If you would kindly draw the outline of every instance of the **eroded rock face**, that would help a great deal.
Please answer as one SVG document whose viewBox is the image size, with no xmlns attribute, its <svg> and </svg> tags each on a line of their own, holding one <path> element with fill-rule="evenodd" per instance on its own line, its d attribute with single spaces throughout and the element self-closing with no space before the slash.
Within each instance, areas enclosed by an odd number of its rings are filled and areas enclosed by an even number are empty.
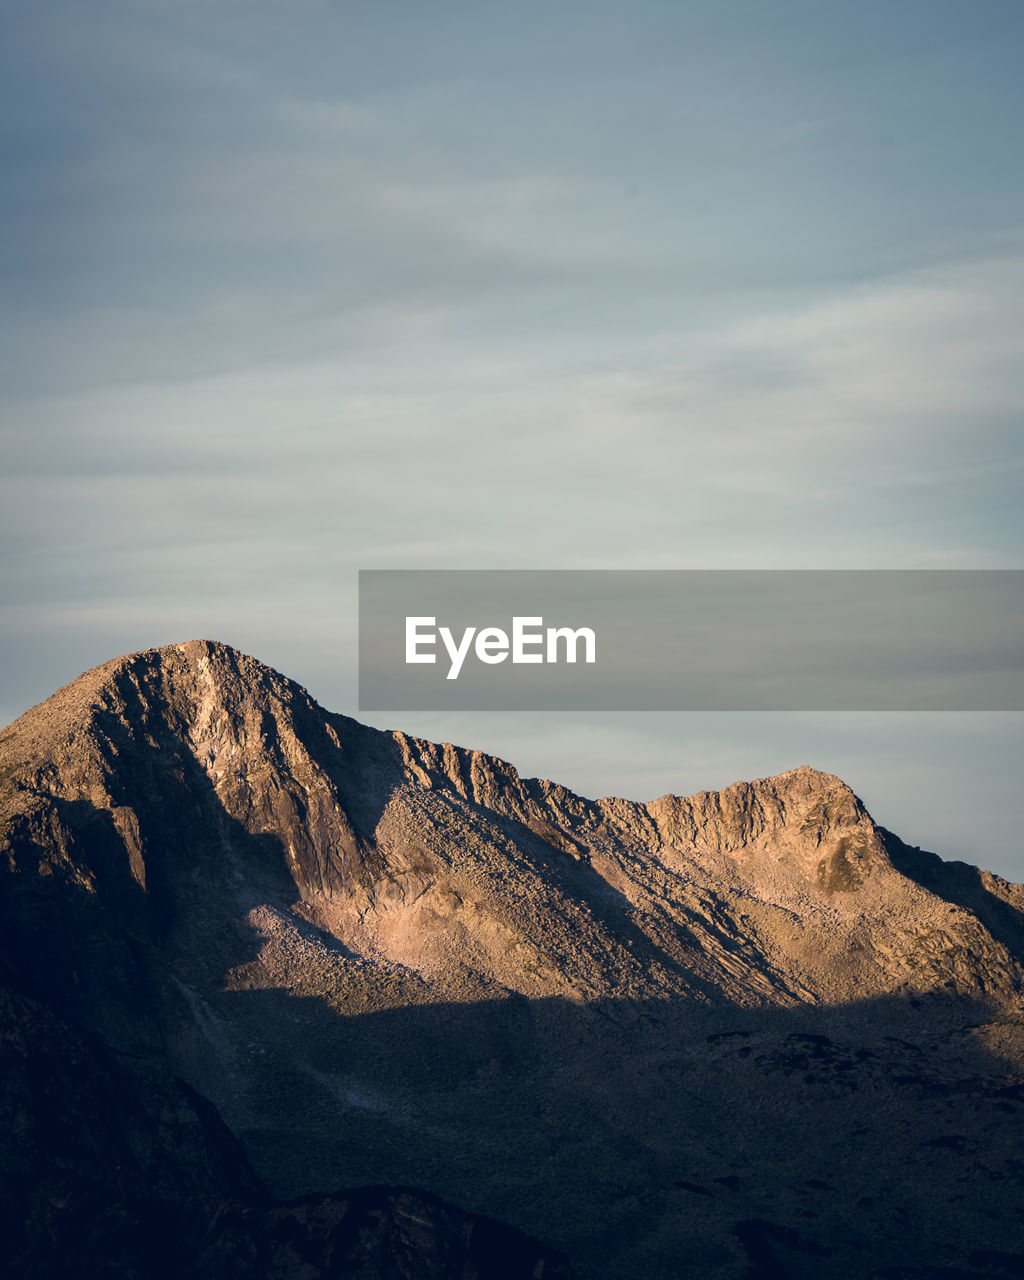
<svg viewBox="0 0 1024 1280">
<path fill-rule="evenodd" d="M 194 642 L 124 657 L 86 674 L 7 728 L 0 748 L 3 947 L 11 986 L 114 1051 L 156 1063 L 211 1101 L 273 1194 L 282 1200 L 360 1183 L 415 1185 L 554 1242 L 585 1270 L 608 1276 L 872 1275 L 887 1266 L 958 1266 L 994 1276 L 992 1257 L 1024 1252 L 1012 1205 L 1019 1194 L 1024 890 L 909 847 L 876 826 L 844 782 L 810 768 L 683 799 L 589 801 L 481 753 L 380 731 L 323 711 L 293 682 L 223 645 Z"/>
</svg>

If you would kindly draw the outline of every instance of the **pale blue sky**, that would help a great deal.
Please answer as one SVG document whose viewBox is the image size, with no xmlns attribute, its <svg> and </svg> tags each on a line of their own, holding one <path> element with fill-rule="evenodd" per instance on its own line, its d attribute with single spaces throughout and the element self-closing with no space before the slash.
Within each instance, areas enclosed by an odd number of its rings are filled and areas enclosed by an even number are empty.
<svg viewBox="0 0 1024 1280">
<path fill-rule="evenodd" d="M 1022 151 L 1024 8 L 1013 2 L 777 3 L 325 3 L 259 0 L 0 3 L 0 422 L 3 432 L 0 720 L 10 718 L 86 667 L 129 649 L 207 635 L 238 645 L 301 680 L 331 709 L 353 710 L 355 574 L 359 567 L 1021 567 L 1024 239 Z M 409 717 L 401 727 L 494 751 L 592 794 L 685 792 L 808 763 L 842 774 L 905 839 L 1024 877 L 1013 796 L 1021 771 L 1024 724 L 1012 716 Z"/>
</svg>

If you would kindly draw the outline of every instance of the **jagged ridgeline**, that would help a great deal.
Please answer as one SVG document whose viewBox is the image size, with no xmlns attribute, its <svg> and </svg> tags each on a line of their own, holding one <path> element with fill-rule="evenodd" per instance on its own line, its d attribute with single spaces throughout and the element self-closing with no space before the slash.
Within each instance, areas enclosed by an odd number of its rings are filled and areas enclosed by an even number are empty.
<svg viewBox="0 0 1024 1280">
<path fill-rule="evenodd" d="M 844 782 L 808 767 L 684 799 L 589 801 L 483 754 L 380 731 L 323 710 L 299 686 L 232 648 L 200 641 L 127 656 L 90 671 L 5 729 L 0 747 L 4 1091 L 3 1197 L 8 1258 L 16 1276 L 545 1277 L 670 1278 L 1003 1276 L 1022 1274 L 1024 890 L 964 864 L 946 864 L 879 829 Z"/>
</svg>

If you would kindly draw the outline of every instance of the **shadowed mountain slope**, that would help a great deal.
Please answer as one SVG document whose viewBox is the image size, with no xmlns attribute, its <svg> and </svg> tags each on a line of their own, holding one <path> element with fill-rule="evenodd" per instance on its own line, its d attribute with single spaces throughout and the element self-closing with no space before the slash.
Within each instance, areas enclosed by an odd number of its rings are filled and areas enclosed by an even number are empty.
<svg viewBox="0 0 1024 1280">
<path fill-rule="evenodd" d="M 279 1202 L 360 1184 L 417 1186 L 551 1242 L 593 1276 L 770 1277 L 1001 1275 L 1024 1261 L 1018 1216 L 1024 1039 L 1020 1030 L 1024 950 L 1024 890 L 971 867 L 943 863 L 878 828 L 845 783 L 809 768 L 684 799 L 588 801 L 483 754 L 375 730 L 322 710 L 303 689 L 236 650 L 202 641 L 128 656 L 87 673 L 7 728 L 0 743 L 3 966 L 9 990 L 95 1041 L 96 1052 L 164 1073 L 142 1096 L 170 1089 L 213 1116 L 198 1128 L 206 1145 L 240 1142 L 233 1179 L 247 1160 Z M 207 1198 L 245 1199 L 206 1151 Z M 198 1143 L 191 1119 L 166 1149 Z"/>
</svg>

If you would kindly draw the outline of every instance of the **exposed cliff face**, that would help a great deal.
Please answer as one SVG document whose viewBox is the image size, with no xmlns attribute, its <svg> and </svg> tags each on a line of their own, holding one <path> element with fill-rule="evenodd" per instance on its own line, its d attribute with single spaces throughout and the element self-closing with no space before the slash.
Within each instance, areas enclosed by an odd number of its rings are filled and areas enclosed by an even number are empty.
<svg viewBox="0 0 1024 1280">
<path fill-rule="evenodd" d="M 365 1182 L 417 1184 L 566 1246 L 581 1263 L 605 1274 L 732 1276 L 785 1255 L 792 1275 L 855 1275 L 916 1260 L 927 1236 L 931 1266 L 968 1258 L 948 1224 L 968 1221 L 974 1252 L 1008 1248 L 998 1205 L 1020 1185 L 1008 1150 L 993 1183 L 989 1227 L 958 1201 L 957 1169 L 944 1166 L 945 1100 L 972 1090 L 967 1129 L 1019 1108 L 1024 891 L 969 867 L 945 865 L 879 829 L 844 782 L 806 767 L 720 792 L 641 803 L 585 800 L 480 753 L 374 730 L 322 710 L 296 684 L 225 646 L 196 642 L 121 658 L 83 676 L 5 730 L 0 748 L 3 953 L 9 984 L 119 1051 L 161 1060 L 215 1105 L 279 1197 Z M 883 1131 L 908 1166 L 881 1200 L 871 1193 Z M 929 1163 L 928 1187 L 944 1208 L 932 1223 L 908 1174 L 915 1161 Z M 867 1230 L 854 1224 L 849 1205 L 872 1200 Z M 862 1270 L 842 1270 L 853 1248 Z"/>
<path fill-rule="evenodd" d="M 893 867 L 884 837 L 845 783 L 809 768 L 684 799 L 670 795 L 646 805 L 611 799 L 589 802 L 549 782 L 521 779 L 510 765 L 480 753 L 379 732 L 322 711 L 300 687 L 224 646 L 195 642 L 118 660 L 87 674 L 9 728 L 3 745 L 7 790 L 6 847 L 13 866 L 97 897 L 131 939 L 152 940 L 174 927 L 192 886 L 234 890 L 262 905 L 275 894 L 346 947 L 333 962 L 340 975 L 387 982 L 430 999 L 457 999 L 489 990 L 574 998 L 686 996 L 745 1004 L 841 1001 L 942 987 L 1014 1001 L 1021 989 L 1019 964 L 970 911 L 958 909 Z"/>
</svg>

